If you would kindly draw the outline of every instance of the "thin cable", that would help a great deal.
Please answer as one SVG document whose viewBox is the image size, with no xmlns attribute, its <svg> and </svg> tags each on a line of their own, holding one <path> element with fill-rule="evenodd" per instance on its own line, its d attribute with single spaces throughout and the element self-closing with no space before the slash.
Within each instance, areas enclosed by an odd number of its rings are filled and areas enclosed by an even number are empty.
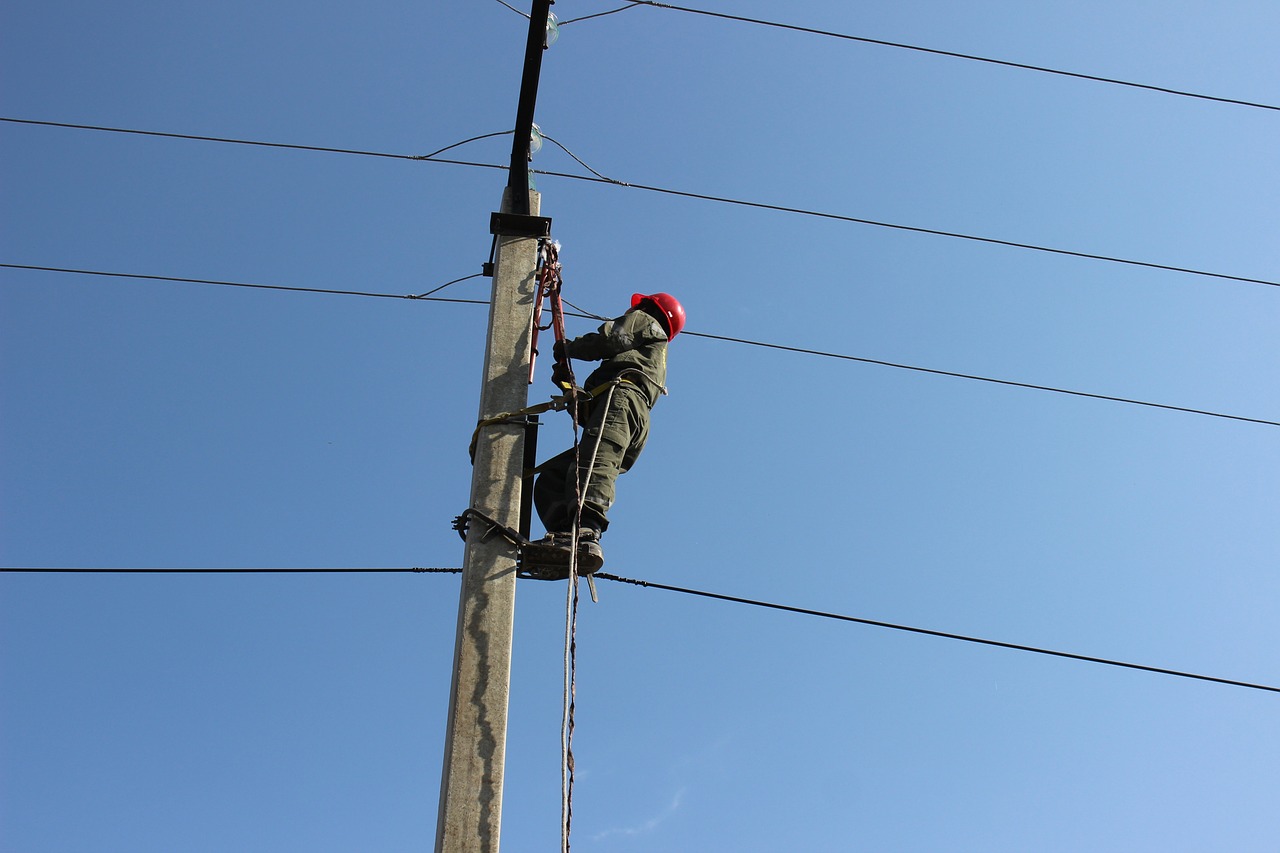
<svg viewBox="0 0 1280 853">
<path fill-rule="evenodd" d="M 599 176 L 591 177 L 546 170 L 531 169 L 533 174 L 597 183 L 603 183 L 638 190 L 733 205 L 936 236 L 941 236 L 1002 246 L 1232 281 L 1280 287 L 1280 281 L 1241 276 L 1038 245 L 948 231 L 899 224 L 807 209 L 626 182 Z M 29 120 L 0 117 L 0 121 L 75 129 L 154 136 L 191 140 L 379 157 L 490 169 L 506 170 L 509 166 L 459 160 L 302 145 L 271 143 L 234 139 Z"/>
<path fill-rule="evenodd" d="M 268 573 L 301 574 L 331 573 L 336 574 L 367 573 L 442 573 L 455 574 L 463 572 L 461 568 L 422 567 L 400 568 L 94 568 L 72 567 L 0 567 L 0 573 L 68 573 L 91 574 L 189 574 L 193 573 L 212 574 L 264 574 Z"/>
<path fill-rule="evenodd" d="M 586 311 L 569 300 L 562 297 L 562 301 L 579 312 L 576 316 L 586 319 L 591 319 L 603 322 L 607 321 L 609 318 Z"/>
<path fill-rule="evenodd" d="M 610 179 L 539 170 L 533 170 L 536 174 L 599 183 L 618 185 L 626 188 L 726 204 L 866 225 L 895 230 L 952 238 L 1139 267 L 1276 287 L 1280 287 L 1280 281 L 1241 276 L 1065 249 L 915 226 L 911 226 L 807 209 L 626 182 Z"/>
<path fill-rule="evenodd" d="M 625 6 L 608 11 L 579 17 L 559 22 L 558 26 L 562 27 L 573 23 L 611 15 L 634 8 L 641 4 L 638 2 L 632 2 Z"/>
<path fill-rule="evenodd" d="M 302 151 L 351 155 L 411 161 L 423 161 L 483 168 L 507 170 L 508 166 L 437 158 L 440 152 L 477 139 L 513 131 L 498 132 L 468 139 L 427 155 L 410 155 L 354 149 L 287 143 L 278 143 L 227 137 L 220 137 L 70 123 L 4 117 L 0 117 L 0 122 L 60 128 L 185 140 Z"/>
<path fill-rule="evenodd" d="M 0 117 L 0 121 L 22 124 L 137 135 L 166 138 L 203 141 L 284 149 L 343 154 L 406 160 L 425 159 L 416 156 L 395 154 L 363 150 L 258 141 L 232 138 L 163 132 L 90 125 Z"/>
<path fill-rule="evenodd" d="M 1160 674 L 1259 690 L 1280 693 L 1280 687 L 1271 686 L 1175 670 L 1017 644 L 927 629 L 762 601 L 647 581 L 633 579 L 597 572 L 596 577 L 621 583 L 657 589 L 810 616 L 847 622 L 1008 649 Z"/>
<path fill-rule="evenodd" d="M 544 133 L 542 138 L 551 142 L 557 146 L 574 160 L 589 171 L 596 177 L 603 181 L 624 186 L 630 186 L 624 182 L 610 178 L 600 173 L 587 164 L 560 142 Z"/>
<path fill-rule="evenodd" d="M 786 612 L 1001 648 L 1165 675 L 1271 692 L 1280 693 L 1279 687 L 1042 648 L 833 613 L 660 583 L 623 577 L 598 571 L 594 577 L 620 583 Z M 257 573 L 312 574 L 319 573 L 435 573 L 460 574 L 463 569 L 451 567 L 375 568 L 80 568 L 58 567 L 0 567 L 0 573 L 67 573 L 112 574 L 214 573 L 218 574 Z"/>
<path fill-rule="evenodd" d="M 431 153 L 414 159 L 431 159 L 438 155 L 447 151 L 475 141 L 498 136 L 510 135 L 515 132 L 512 130 L 507 130 L 478 135 L 452 144 Z"/>
<path fill-rule="evenodd" d="M 94 276 L 223 286 L 256 289 L 398 299 L 467 304 L 489 304 L 488 300 L 455 299 L 429 295 L 452 284 L 483 275 L 479 273 L 449 282 L 422 295 L 314 288 L 229 281 L 78 269 L 5 263 L 0 263 L 0 268 L 39 271 Z"/>
<path fill-rule="evenodd" d="M 1249 417 L 1194 408 L 1002 379 L 800 347 L 686 330 L 681 333 L 689 336 L 873 365 L 974 381 L 1120 403 L 1269 426 L 1280 427 L 1280 421 Z M 0 263 L 0 267 L 88 275 L 251 288 L 404 299 L 459 304 L 488 305 L 489 300 L 447 298 L 424 295 L 405 295 L 292 287 L 190 278 L 172 277 Z M 570 315 L 603 322 L 609 318 L 585 311 L 567 300 L 563 301 L 581 313 Z M 443 287 L 465 279 L 447 283 Z"/>
<path fill-rule="evenodd" d="M 522 16 L 526 19 L 530 17 L 529 14 L 517 8 L 506 2 L 506 0 L 497 0 L 500 4 Z"/>
<path fill-rule="evenodd" d="M 978 381 L 1012 387 L 1043 391 L 1173 411 L 1271 426 L 1280 426 L 1278 421 L 1228 414 L 1193 408 L 1047 386 L 975 375 L 822 351 L 689 331 L 682 331 L 686 335 L 823 357 L 850 361 L 955 378 Z"/>
<path fill-rule="evenodd" d="M 1280 421 L 1249 417 L 1135 399 L 982 376 L 870 358 L 786 345 L 756 341 L 748 339 L 684 330 L 680 334 L 706 339 L 740 344 L 897 369 L 1006 386 L 1120 403 L 1270 426 L 1280 427 Z M 581 313 L 573 315 L 585 319 L 604 321 L 609 318 L 587 312 L 565 299 L 565 302 Z"/>
<path fill-rule="evenodd" d="M 417 295 L 412 297 L 413 299 L 424 300 L 436 293 L 452 285 L 476 278 L 484 276 L 483 272 L 459 278 L 445 283 L 425 293 Z"/>
<path fill-rule="evenodd" d="M 966 60 L 1115 85 L 1184 97 L 1267 110 L 1280 111 L 1280 106 L 1231 98 L 1215 96 L 1089 74 L 1068 71 L 1041 66 L 865 37 L 790 24 L 646 0 L 636 0 L 633 4 L 665 9 L 839 39 Z"/>
</svg>

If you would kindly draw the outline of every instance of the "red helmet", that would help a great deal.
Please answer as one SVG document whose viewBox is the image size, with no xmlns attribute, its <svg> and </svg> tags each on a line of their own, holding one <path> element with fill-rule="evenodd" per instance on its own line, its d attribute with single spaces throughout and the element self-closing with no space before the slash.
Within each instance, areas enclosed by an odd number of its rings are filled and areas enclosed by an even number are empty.
<svg viewBox="0 0 1280 853">
<path fill-rule="evenodd" d="M 684 327 L 686 320 L 685 310 L 679 301 L 668 293 L 643 294 L 637 293 L 632 295 L 631 304 L 632 309 L 638 307 L 642 301 L 647 300 L 657 307 L 665 317 L 669 339 L 673 339 Z"/>
</svg>

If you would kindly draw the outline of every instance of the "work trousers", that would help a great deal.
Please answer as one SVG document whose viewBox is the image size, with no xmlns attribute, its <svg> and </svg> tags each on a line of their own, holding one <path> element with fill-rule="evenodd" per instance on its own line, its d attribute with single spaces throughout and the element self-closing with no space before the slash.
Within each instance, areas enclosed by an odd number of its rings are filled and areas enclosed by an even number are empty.
<svg viewBox="0 0 1280 853">
<path fill-rule="evenodd" d="M 608 525 L 607 513 L 615 501 L 615 484 L 618 476 L 631 468 L 641 452 L 648 438 L 650 409 L 648 401 L 638 386 L 628 382 L 620 382 L 610 395 L 607 391 L 594 401 L 577 452 L 577 482 L 573 476 L 576 452 L 572 448 L 552 458 L 542 465 L 534 487 L 534 502 L 539 516 L 548 532 L 567 532 L 572 530 L 579 485 L 585 483 L 585 497 L 582 514 L 582 526 L 604 531 Z"/>
</svg>

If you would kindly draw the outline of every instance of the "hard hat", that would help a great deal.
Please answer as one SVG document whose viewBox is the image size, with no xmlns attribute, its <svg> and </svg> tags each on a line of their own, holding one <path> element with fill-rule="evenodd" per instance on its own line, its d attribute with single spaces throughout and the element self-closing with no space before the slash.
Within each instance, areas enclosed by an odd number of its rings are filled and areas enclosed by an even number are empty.
<svg viewBox="0 0 1280 853">
<path fill-rule="evenodd" d="M 668 293 L 643 294 L 637 293 L 632 295 L 631 304 L 632 309 L 638 307 L 642 301 L 647 300 L 656 306 L 665 317 L 669 340 L 674 338 L 683 329 L 686 319 L 685 310 L 679 301 Z"/>
</svg>

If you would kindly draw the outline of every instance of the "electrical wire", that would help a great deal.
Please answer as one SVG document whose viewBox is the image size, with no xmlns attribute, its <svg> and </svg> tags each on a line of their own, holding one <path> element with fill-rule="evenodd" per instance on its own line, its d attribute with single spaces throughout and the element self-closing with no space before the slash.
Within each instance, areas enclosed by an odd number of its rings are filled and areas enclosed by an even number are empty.
<svg viewBox="0 0 1280 853">
<path fill-rule="evenodd" d="M 412 567 L 374 568 L 370 567 L 342 568 L 97 568 L 75 567 L 0 567 L 0 573 L 67 573 L 90 574 L 238 574 L 314 574 L 329 573 L 340 574 L 363 573 L 424 573 L 455 574 L 463 572 L 462 568 L 444 567 Z"/>
<path fill-rule="evenodd" d="M 1045 391 L 1073 396 L 1127 404 L 1271 426 L 1280 426 L 1280 421 L 1261 419 L 1121 397 L 994 378 L 835 353 L 696 332 L 685 330 L 682 335 L 743 344 L 804 354 L 950 377 L 1034 390 Z"/>
<path fill-rule="evenodd" d="M 514 134 L 514 130 L 507 130 L 489 133 L 476 136 L 449 145 L 428 154 L 419 156 L 413 159 L 418 159 L 429 160 L 444 152 L 472 142 L 494 137 Z"/>
<path fill-rule="evenodd" d="M 1280 287 L 1280 281 L 1222 273 L 1192 268 L 968 234 L 952 231 L 907 225 L 802 208 L 620 181 L 602 176 L 583 163 L 594 175 L 588 176 L 547 170 L 531 169 L 532 174 L 619 186 L 632 189 L 729 205 L 758 209 L 962 240 L 1144 268 L 1245 283 Z M 140 135 L 320 152 L 379 157 L 499 170 L 507 170 L 509 166 L 420 155 L 403 155 L 348 149 L 265 142 L 219 137 L 212 137 L 0 117 L 0 121 L 64 128 Z"/>
<path fill-rule="evenodd" d="M 540 170 L 530 170 L 537 174 L 576 180 L 617 185 L 627 188 L 725 204 L 865 225 L 907 232 L 946 237 L 975 242 L 1132 266 L 1246 283 L 1280 287 L 1280 281 L 1242 276 L 1074 250 L 1065 249 L 917 226 L 906 225 L 802 208 L 673 189 L 603 178 Z"/>
<path fill-rule="evenodd" d="M 553 143 L 579 164 L 597 178 L 606 182 L 623 186 L 630 186 L 624 182 L 610 178 L 600 173 L 586 163 L 565 146 L 557 140 L 544 133 L 542 133 L 542 138 Z"/>
<path fill-rule="evenodd" d="M 629 578 L 597 571 L 594 577 L 619 583 L 802 615 L 1006 649 L 1170 676 L 1270 692 L 1280 693 L 1279 687 L 1123 661 L 995 640 L 776 603 L 655 582 Z M 235 573 L 275 573 L 298 574 L 333 573 L 462 573 L 460 568 L 135 568 L 0 567 L 0 573 L 86 573 L 90 574 Z"/>
<path fill-rule="evenodd" d="M 562 27 L 570 24 L 611 15 L 634 8 L 641 4 L 637 2 L 632 2 L 625 6 L 608 11 L 582 16 L 559 22 L 558 26 Z"/>
<path fill-rule="evenodd" d="M 803 615 L 835 620 L 953 640 L 1075 660 L 1085 662 L 1258 690 L 1280 693 L 1280 687 L 1271 686 L 1170 669 L 987 639 L 809 609 L 659 583 L 632 579 L 597 571 L 594 577 L 620 583 L 673 592 Z"/>
<path fill-rule="evenodd" d="M 353 149 L 270 142 L 233 138 L 154 131 L 15 118 L 11 117 L 0 117 L 0 121 L 19 124 L 127 134 L 164 138 L 212 142 L 283 149 L 342 154 L 404 160 L 417 160 L 426 158 L 417 156 Z"/>
<path fill-rule="evenodd" d="M 506 2 L 506 0 L 497 0 L 500 4 L 522 16 L 526 19 L 530 17 L 529 14 L 517 8 Z"/>
<path fill-rule="evenodd" d="M 757 341 L 749 339 L 685 330 L 681 333 L 686 336 L 759 347 L 821 357 L 999 385 L 1054 393 L 1269 426 L 1280 427 L 1280 421 L 1230 414 L 1195 408 L 989 377 L 794 346 Z M 431 302 L 488 305 L 490 300 L 482 300 L 433 297 L 428 295 L 452 284 L 482 275 L 476 274 L 447 283 L 426 294 L 414 295 L 293 287 L 191 278 L 161 276 L 0 263 L 0 268 L 6 268 L 88 275 L 250 288 L 403 299 Z M 566 300 L 564 301 L 580 313 L 565 312 L 571 316 L 599 321 L 609 319 L 586 311 Z"/>
<path fill-rule="evenodd" d="M 422 294 L 406 297 L 418 300 L 426 300 L 434 294 L 456 284 L 476 278 L 485 276 L 483 272 L 481 272 L 455 279 L 438 286 Z M 482 304 L 488 304 L 488 300 L 484 300 Z"/>
<path fill-rule="evenodd" d="M 41 266 L 6 263 L 0 263 L 0 268 L 61 273 L 81 275 L 222 286 L 255 289 L 383 298 L 469 304 L 489 304 L 488 300 L 457 299 L 430 296 L 445 287 L 483 275 L 478 273 L 448 282 L 420 295 L 302 287 L 180 277 Z"/>
<path fill-rule="evenodd" d="M 1159 86 L 1017 62 L 860 36 L 797 25 L 647 0 L 636 0 L 629 6 L 616 11 L 641 6 L 677 11 L 796 32 L 965 60 L 1024 70 L 1156 92 L 1195 99 L 1280 112 L 1280 106 L 1238 99 L 1209 95 Z"/>
</svg>

